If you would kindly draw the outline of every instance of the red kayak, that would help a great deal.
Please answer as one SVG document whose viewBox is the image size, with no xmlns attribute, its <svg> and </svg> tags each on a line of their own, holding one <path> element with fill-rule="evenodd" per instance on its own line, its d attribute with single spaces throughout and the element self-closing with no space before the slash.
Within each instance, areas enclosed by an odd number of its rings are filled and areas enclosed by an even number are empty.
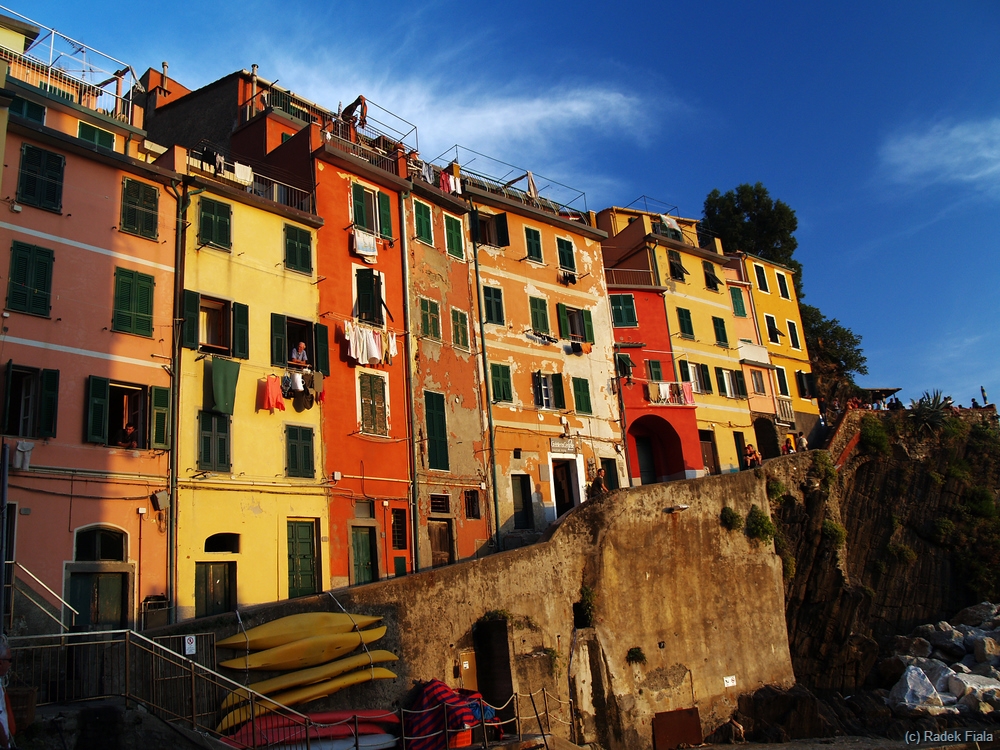
<svg viewBox="0 0 1000 750">
<path fill-rule="evenodd" d="M 355 729 L 359 735 L 383 734 L 388 726 L 399 726 L 399 715 L 381 710 L 341 710 L 308 714 L 312 723 L 309 733 L 310 739 L 354 737 Z M 268 714 L 257 718 L 255 722 L 246 722 L 238 732 L 222 740 L 235 747 L 253 747 L 255 730 L 257 747 L 305 740 L 305 727 L 297 717 Z M 355 716 L 358 722 L 355 728 Z"/>
</svg>

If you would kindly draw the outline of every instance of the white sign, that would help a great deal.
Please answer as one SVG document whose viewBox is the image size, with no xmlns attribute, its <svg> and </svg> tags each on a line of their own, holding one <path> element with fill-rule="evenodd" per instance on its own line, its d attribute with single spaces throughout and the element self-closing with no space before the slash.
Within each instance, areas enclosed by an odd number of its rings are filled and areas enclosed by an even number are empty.
<svg viewBox="0 0 1000 750">
<path fill-rule="evenodd" d="M 192 635 L 184 636 L 184 652 L 185 656 L 196 655 L 196 637 Z"/>
<path fill-rule="evenodd" d="M 724 686 L 728 688 L 731 687 L 735 687 L 737 683 L 736 675 L 724 676 Z"/>
</svg>

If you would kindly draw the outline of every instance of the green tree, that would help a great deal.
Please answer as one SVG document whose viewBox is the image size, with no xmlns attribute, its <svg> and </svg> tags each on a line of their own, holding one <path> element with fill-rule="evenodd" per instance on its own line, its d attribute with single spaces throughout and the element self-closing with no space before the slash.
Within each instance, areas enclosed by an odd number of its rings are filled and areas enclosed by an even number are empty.
<svg viewBox="0 0 1000 750">
<path fill-rule="evenodd" d="M 758 181 L 754 186 L 747 183 L 725 193 L 715 189 L 705 199 L 703 210 L 703 226 L 721 239 L 724 250 L 731 252 L 743 251 L 786 266 L 793 270 L 796 289 L 799 298 L 803 297 L 801 278 L 802 265 L 792 258 L 798 244 L 793 234 L 797 229 L 797 219 L 794 210 L 782 201 L 772 199 L 764 185 Z"/>
</svg>

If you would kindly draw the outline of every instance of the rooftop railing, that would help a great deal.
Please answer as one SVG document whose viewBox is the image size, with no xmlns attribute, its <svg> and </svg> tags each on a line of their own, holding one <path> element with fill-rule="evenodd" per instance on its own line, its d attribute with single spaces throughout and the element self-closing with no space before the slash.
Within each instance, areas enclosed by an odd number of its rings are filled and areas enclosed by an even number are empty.
<svg viewBox="0 0 1000 750">
<path fill-rule="evenodd" d="M 261 173 L 262 166 L 252 162 L 244 163 L 230 156 L 223 149 L 203 139 L 189 154 L 188 159 L 189 166 L 224 183 L 284 206 L 308 213 L 315 213 L 314 192 L 292 186 Z"/>
<path fill-rule="evenodd" d="M 655 286 L 655 279 L 652 271 L 644 269 L 628 269 L 613 268 L 609 269 L 605 269 L 606 280 L 609 285 L 632 286 Z"/>
</svg>

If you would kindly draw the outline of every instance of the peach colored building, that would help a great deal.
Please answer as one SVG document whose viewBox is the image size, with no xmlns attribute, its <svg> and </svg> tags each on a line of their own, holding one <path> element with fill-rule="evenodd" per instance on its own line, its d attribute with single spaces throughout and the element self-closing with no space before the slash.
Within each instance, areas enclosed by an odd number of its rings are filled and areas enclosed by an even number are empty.
<svg viewBox="0 0 1000 750">
<path fill-rule="evenodd" d="M 131 85 L 126 67 L 91 50 L 85 50 L 95 70 L 106 60 L 107 75 L 98 70 L 81 79 L 39 62 L 31 46 L 42 31 L 58 41 L 62 38 L 23 19 L 0 18 L 0 57 L 11 66 L 6 88 L 14 93 L 6 136 L 2 192 L 7 205 L 0 220 L 0 244 L 8 254 L 0 359 L 4 368 L 0 428 L 12 456 L 6 529 L 8 580 L 14 579 L 11 632 L 139 626 L 147 596 L 157 600 L 166 592 L 166 514 L 150 496 L 167 488 L 175 205 L 170 186 L 177 175 L 149 164 L 140 115 L 120 93 Z"/>
</svg>

